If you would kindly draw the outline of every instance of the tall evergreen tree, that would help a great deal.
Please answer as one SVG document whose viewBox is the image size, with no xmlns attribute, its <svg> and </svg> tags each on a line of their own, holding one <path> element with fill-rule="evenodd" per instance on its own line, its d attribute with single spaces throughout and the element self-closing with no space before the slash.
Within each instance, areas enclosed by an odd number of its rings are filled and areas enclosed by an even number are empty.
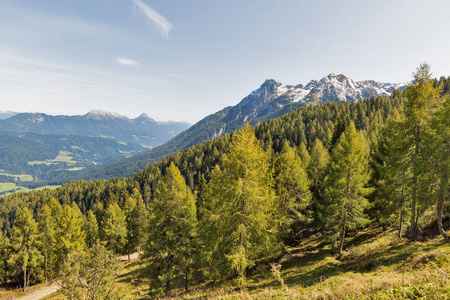
<svg viewBox="0 0 450 300">
<path fill-rule="evenodd" d="M 86 245 L 89 249 L 90 248 L 98 241 L 99 241 L 99 228 L 97 220 L 92 210 L 89 210 L 86 217 L 85 215 L 84 229 L 86 238 Z"/>
<path fill-rule="evenodd" d="M 279 230 L 282 239 L 288 237 L 292 232 L 294 225 L 299 222 L 307 223 L 309 215 L 306 209 L 310 205 L 311 196 L 307 174 L 303 167 L 300 157 L 296 154 L 294 149 L 290 147 L 286 141 L 282 150 L 275 162 L 275 187 L 277 198 L 277 205 L 276 209 L 278 214 Z M 286 249 L 283 246 L 283 255 Z"/>
<path fill-rule="evenodd" d="M 366 151 L 364 137 L 357 132 L 355 128 L 355 124 L 351 121 L 347 129 L 343 132 L 336 145 L 331 155 L 327 178 L 324 187 L 325 198 L 327 201 L 327 222 L 330 229 L 334 232 L 335 236 L 340 235 L 339 254 L 342 253 L 346 231 L 365 224 L 368 222 L 364 210 L 369 207 L 369 202 L 365 197 L 371 192 L 370 188 L 365 187 L 370 178 L 368 164 L 368 154 Z"/>
<path fill-rule="evenodd" d="M 433 86 L 432 76 L 429 64 L 423 63 L 417 69 L 413 76 L 413 82 L 406 90 L 406 99 L 404 103 L 405 122 L 404 123 L 404 133 L 407 138 L 407 143 L 411 146 L 413 150 L 411 154 L 410 160 L 412 167 L 412 181 L 411 185 L 412 193 L 410 225 L 410 238 L 415 239 L 417 235 L 417 224 L 420 211 L 423 211 L 425 207 L 425 194 L 421 187 L 421 177 L 423 174 L 420 162 L 422 158 L 422 151 L 424 140 L 424 134 L 428 129 L 430 114 L 440 99 L 440 89 Z"/>
<path fill-rule="evenodd" d="M 56 251 L 58 256 L 57 261 L 57 265 L 61 265 L 64 259 L 66 259 L 71 252 L 85 248 L 85 242 L 84 223 L 83 216 L 76 203 L 74 202 L 70 205 L 66 205 L 63 210 L 59 218 L 57 230 L 55 236 L 55 241 Z"/>
<path fill-rule="evenodd" d="M 41 236 L 40 237 L 42 249 L 42 252 L 44 256 L 44 264 L 45 280 L 48 281 L 49 273 L 49 262 L 50 262 L 50 266 L 55 262 L 55 250 L 54 246 L 55 242 L 56 222 L 52 214 L 51 208 L 46 203 L 40 212 L 39 217 L 38 228 Z M 50 267 L 50 269 L 54 268 Z"/>
<path fill-rule="evenodd" d="M 80 250 L 74 251 L 69 257 L 65 259 L 61 269 L 61 275 L 58 282 L 62 292 L 68 299 L 89 299 L 93 300 L 116 299 L 121 299 L 126 298 L 126 292 L 119 290 L 116 285 L 118 274 L 119 265 L 112 252 L 107 250 L 104 246 L 97 242 L 88 251 Z"/>
<path fill-rule="evenodd" d="M 426 145 L 424 161 L 422 163 L 430 174 L 430 180 L 425 184 L 432 187 L 432 192 L 430 196 L 436 200 L 436 213 L 438 224 L 438 228 L 441 235 L 446 239 L 448 239 L 448 235 L 443 227 L 443 218 L 445 201 L 450 198 L 450 98 L 448 95 L 446 100 L 437 112 L 433 116 L 431 123 L 431 130 L 425 138 L 425 145 Z"/>
<path fill-rule="evenodd" d="M 126 220 L 126 216 L 117 203 L 113 203 L 108 206 L 105 212 L 102 225 L 103 236 L 105 237 L 106 245 L 107 249 L 112 251 L 115 253 L 119 253 L 123 252 L 126 241 L 127 231 Z"/>
<path fill-rule="evenodd" d="M 239 287 L 244 287 L 246 283 L 246 270 L 254 265 L 255 260 L 272 247 L 277 227 L 274 218 L 274 195 L 272 187 L 272 179 L 269 168 L 267 155 L 258 144 L 252 129 L 247 124 L 244 128 L 234 134 L 232 143 L 228 152 L 222 157 L 223 171 L 216 167 L 213 172 L 208 186 L 209 198 L 212 208 L 212 213 L 208 216 L 212 229 L 212 233 L 210 246 L 211 256 L 215 265 L 220 265 L 224 268 L 224 272 L 232 271 L 237 277 L 236 282 Z"/>
<path fill-rule="evenodd" d="M 9 255 L 10 243 L 9 239 L 5 236 L 1 230 L 0 231 L 0 285 L 1 285 L 7 281 L 7 274 L 8 266 L 7 262 Z"/>
<path fill-rule="evenodd" d="M 151 213 L 149 219 L 149 235 L 144 247 L 143 259 L 147 261 L 151 281 L 153 289 L 164 284 L 164 290 L 165 296 L 169 294 L 171 284 L 176 276 L 184 273 L 185 281 L 185 288 L 188 289 L 188 276 L 192 270 L 196 248 L 196 209 L 194 196 L 188 187 L 178 168 L 172 162 L 165 172 L 165 173 L 154 194 L 155 198 L 151 206 Z"/>
<path fill-rule="evenodd" d="M 323 222 L 323 215 L 324 207 L 323 198 L 321 194 L 321 189 L 327 168 L 329 160 L 329 156 L 328 152 L 319 139 L 316 139 L 312 145 L 311 154 L 311 158 L 310 163 L 307 169 L 310 180 L 311 185 L 312 197 L 312 210 L 314 222 L 314 226 L 317 228 L 320 223 Z"/>
<path fill-rule="evenodd" d="M 38 228 L 37 224 L 28 208 L 25 207 L 20 210 L 17 218 L 14 224 L 13 230 L 13 234 L 11 241 L 12 252 L 8 260 L 8 264 L 13 268 L 18 268 L 15 270 L 21 270 L 23 274 L 23 287 L 24 291 L 27 291 L 30 284 L 30 278 L 32 274 L 36 277 L 43 259 L 42 255 L 40 251 Z"/>
<path fill-rule="evenodd" d="M 403 132 L 403 122 L 402 115 L 397 112 L 391 116 L 384 129 L 382 137 L 378 143 L 377 151 L 374 155 L 374 167 L 376 180 L 376 195 L 374 203 L 377 213 L 376 217 L 383 226 L 390 225 L 395 222 L 399 223 L 398 232 L 398 236 L 401 240 L 404 221 L 409 214 L 410 200 L 411 200 L 410 189 L 411 168 L 408 155 L 410 147 L 406 141 Z"/>
<path fill-rule="evenodd" d="M 143 244 L 145 236 L 145 226 L 142 225 L 147 223 L 147 210 L 140 194 L 135 188 L 132 194 L 132 197 L 128 197 L 128 198 L 125 204 L 125 209 L 127 229 L 127 239 L 125 248 L 128 254 L 130 260 L 130 255 L 133 251 L 137 251 L 139 247 Z"/>
<path fill-rule="evenodd" d="M 309 165 L 311 157 L 309 153 L 305 144 L 305 143 L 302 142 L 298 148 L 298 154 L 301 160 L 301 161 L 303 168 L 305 168 Z"/>
</svg>

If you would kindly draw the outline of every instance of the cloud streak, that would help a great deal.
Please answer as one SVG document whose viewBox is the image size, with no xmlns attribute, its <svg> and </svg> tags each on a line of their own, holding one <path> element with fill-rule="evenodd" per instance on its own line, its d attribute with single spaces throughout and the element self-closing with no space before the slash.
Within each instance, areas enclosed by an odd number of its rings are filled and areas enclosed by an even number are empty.
<svg viewBox="0 0 450 300">
<path fill-rule="evenodd" d="M 140 0 L 130 0 L 134 3 L 135 7 L 139 8 L 142 13 L 153 23 L 154 23 L 158 31 L 166 38 L 168 38 L 168 35 L 173 26 L 168 20 L 153 9 Z"/>
<path fill-rule="evenodd" d="M 121 57 L 117 57 L 115 60 L 116 63 L 121 64 L 127 66 L 133 67 L 137 67 L 140 66 L 140 63 L 136 61 L 127 58 Z"/>
</svg>

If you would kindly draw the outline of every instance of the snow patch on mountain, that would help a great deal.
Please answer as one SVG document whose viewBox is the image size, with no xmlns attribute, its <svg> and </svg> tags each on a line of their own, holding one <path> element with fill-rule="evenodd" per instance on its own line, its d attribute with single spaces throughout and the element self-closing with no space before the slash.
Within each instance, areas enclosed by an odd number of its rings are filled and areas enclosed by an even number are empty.
<svg viewBox="0 0 450 300">
<path fill-rule="evenodd" d="M 127 117 L 114 112 L 110 112 L 106 111 L 93 109 L 84 116 L 88 119 L 102 120 L 107 119 L 118 119 L 129 120 L 129 118 Z"/>
</svg>

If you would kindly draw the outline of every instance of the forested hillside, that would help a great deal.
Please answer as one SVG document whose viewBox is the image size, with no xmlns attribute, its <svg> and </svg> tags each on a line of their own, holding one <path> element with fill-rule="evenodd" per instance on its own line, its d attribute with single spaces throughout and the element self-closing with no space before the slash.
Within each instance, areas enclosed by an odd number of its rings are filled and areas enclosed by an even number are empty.
<svg viewBox="0 0 450 300">
<path fill-rule="evenodd" d="M 56 189 L 14 194 L 0 198 L 0 271 L 0 283 L 17 283 L 24 287 L 64 274 L 80 265 L 74 258 L 94 256 L 105 248 L 113 253 L 127 254 L 142 249 L 152 296 L 169 295 L 174 284 L 182 282 L 187 292 L 195 272 L 197 281 L 213 285 L 228 281 L 241 290 L 248 285 L 248 275 L 289 252 L 289 247 L 298 245 L 306 232 L 320 234 L 340 259 L 346 249 L 349 236 L 354 236 L 362 229 L 371 226 L 381 230 L 396 229 L 400 238 L 408 237 L 412 241 L 422 238 L 424 215 L 432 215 L 436 221 L 432 230 L 447 240 L 449 212 L 450 179 L 450 78 L 432 79 L 429 65 L 423 64 L 415 71 L 412 84 L 403 92 L 397 89 L 390 95 L 349 103 L 330 102 L 315 106 L 303 107 L 291 113 L 254 127 L 247 125 L 237 132 L 222 136 L 181 151 L 137 173 L 131 178 L 71 182 Z M 74 288 L 64 290 L 67 296 L 73 297 Z"/>
</svg>

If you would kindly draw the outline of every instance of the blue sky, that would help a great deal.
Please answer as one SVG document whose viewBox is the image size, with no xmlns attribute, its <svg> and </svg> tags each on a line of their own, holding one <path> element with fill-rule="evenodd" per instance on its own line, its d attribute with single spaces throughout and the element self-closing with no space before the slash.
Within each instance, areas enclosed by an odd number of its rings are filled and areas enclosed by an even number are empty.
<svg viewBox="0 0 450 300">
<path fill-rule="evenodd" d="M 435 76 L 450 76 L 450 1 L 382 0 L 327 1 L 273 0 L 82 0 L 0 0 L 0 110 L 37 111 L 52 114 L 84 114 L 93 109 L 113 111 L 133 118 L 144 112 L 157 120 L 183 120 L 192 123 L 227 106 L 234 105 L 268 78 L 273 78 L 285 84 L 306 84 L 312 79 L 319 79 L 331 73 L 343 73 L 355 80 L 371 79 L 384 82 L 405 82 L 411 80 L 411 74 L 421 62 L 429 62 Z"/>
</svg>

